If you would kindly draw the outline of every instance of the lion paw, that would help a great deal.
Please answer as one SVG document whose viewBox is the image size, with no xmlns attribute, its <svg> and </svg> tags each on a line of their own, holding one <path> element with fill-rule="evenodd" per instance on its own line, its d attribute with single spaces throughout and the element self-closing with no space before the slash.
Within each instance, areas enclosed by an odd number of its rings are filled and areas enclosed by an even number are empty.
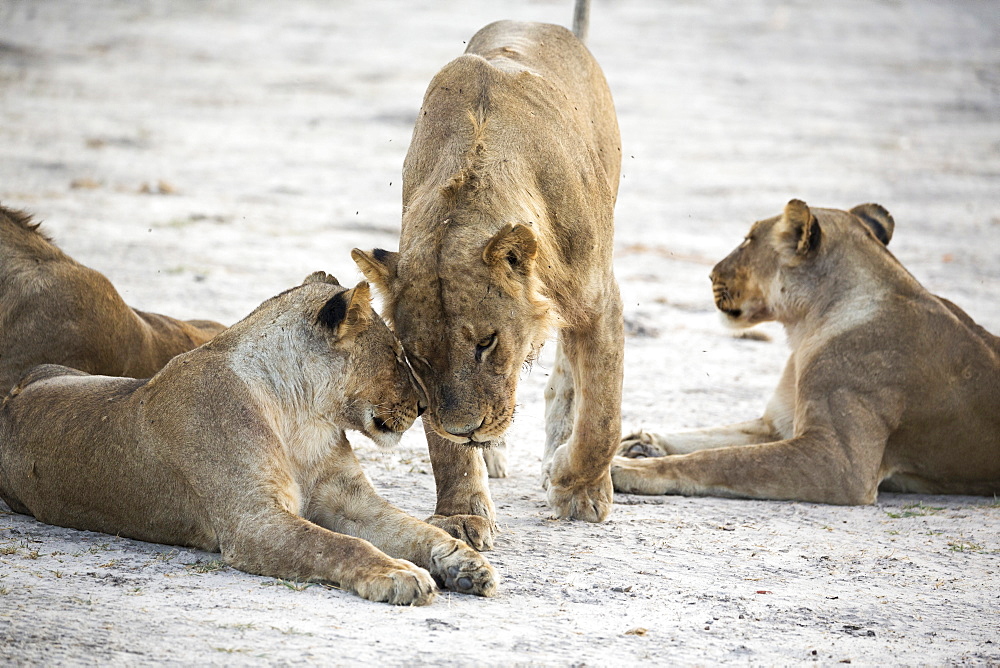
<svg viewBox="0 0 1000 668">
<path fill-rule="evenodd" d="M 581 480 L 575 476 L 570 466 L 569 446 L 564 444 L 555 450 L 552 457 L 543 467 L 543 487 L 546 491 L 548 503 L 557 519 L 579 519 L 592 522 L 602 522 L 609 516 L 613 501 L 613 492 L 610 474 L 606 471 L 595 480 Z"/>
<path fill-rule="evenodd" d="M 426 520 L 430 524 L 439 528 L 478 551 L 492 550 L 497 530 L 495 523 L 490 519 L 477 515 L 433 515 Z"/>
<path fill-rule="evenodd" d="M 505 443 L 493 447 L 484 449 L 482 453 L 486 464 L 488 475 L 491 478 L 507 478 L 507 451 Z"/>
<path fill-rule="evenodd" d="M 643 461 L 632 458 L 615 457 L 609 469 L 615 492 L 645 495 L 657 495 L 669 493 L 673 485 L 671 478 L 664 469 L 664 464 L 668 465 L 673 462 L 664 460 L 659 462 Z M 650 468 L 651 463 L 655 465 L 657 470 Z"/>
<path fill-rule="evenodd" d="M 428 571 L 405 560 L 393 559 L 394 564 L 377 569 L 371 573 L 366 573 L 353 587 L 358 595 L 368 600 L 379 602 L 385 602 L 395 605 L 426 605 L 432 602 L 436 595 L 437 588 L 434 580 Z"/>
<path fill-rule="evenodd" d="M 432 550 L 431 561 L 431 571 L 435 578 L 444 588 L 461 593 L 492 597 L 496 592 L 499 579 L 492 566 L 477 552 L 459 541 L 454 541 L 437 546 Z"/>
<path fill-rule="evenodd" d="M 632 470 L 632 463 L 629 456 L 616 456 L 613 460 L 610 469 L 614 491 L 622 493 L 638 493 L 635 481 L 635 474 Z"/>
<path fill-rule="evenodd" d="M 547 499 L 556 519 L 577 519 L 592 522 L 602 522 L 607 519 L 611 511 L 613 499 L 612 483 L 610 475 L 604 475 L 595 483 L 568 486 L 564 487 L 550 480 L 547 491 Z"/>
<path fill-rule="evenodd" d="M 660 457 L 672 454 L 668 447 L 654 434 L 642 430 L 622 438 L 617 455 L 629 458 Z"/>
</svg>

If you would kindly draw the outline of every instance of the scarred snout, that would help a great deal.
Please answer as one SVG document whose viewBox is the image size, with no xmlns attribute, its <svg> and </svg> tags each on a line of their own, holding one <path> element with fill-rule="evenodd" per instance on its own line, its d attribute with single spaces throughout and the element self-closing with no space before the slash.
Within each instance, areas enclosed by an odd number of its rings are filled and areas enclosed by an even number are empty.
<svg viewBox="0 0 1000 668">
<path fill-rule="evenodd" d="M 473 418 L 472 420 L 461 422 L 450 421 L 441 423 L 442 429 L 450 435 L 461 439 L 472 440 L 475 433 L 483 424 L 485 418 Z"/>
<path fill-rule="evenodd" d="M 506 430 L 513 412 L 505 397 L 497 401 L 491 401 L 489 397 L 481 396 L 468 386 L 460 389 L 450 385 L 440 386 L 435 394 L 437 401 L 432 401 L 429 411 L 424 418 L 439 435 L 453 442 L 473 445 L 492 441 L 498 438 Z M 503 413 L 498 419 L 495 408 L 500 408 Z"/>
<path fill-rule="evenodd" d="M 444 437 L 455 442 L 464 443 L 474 440 L 475 432 L 482 427 L 485 421 L 485 416 L 483 411 L 470 395 L 468 386 L 464 392 L 452 385 L 443 385 L 438 388 L 436 406 L 434 412 L 438 425 L 436 430 Z"/>
</svg>

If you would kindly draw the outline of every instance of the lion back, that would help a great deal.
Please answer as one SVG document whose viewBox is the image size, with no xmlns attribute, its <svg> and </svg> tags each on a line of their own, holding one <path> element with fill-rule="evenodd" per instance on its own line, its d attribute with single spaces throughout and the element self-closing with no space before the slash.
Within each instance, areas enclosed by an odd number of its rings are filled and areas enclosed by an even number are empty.
<svg viewBox="0 0 1000 668">
<path fill-rule="evenodd" d="M 545 127 L 546 134 L 561 126 L 568 132 L 580 133 L 597 152 L 612 191 L 617 194 L 621 162 L 620 137 L 613 100 L 601 68 L 588 49 L 572 32 L 558 25 L 509 21 L 498 21 L 485 26 L 471 38 L 465 53 L 480 55 L 498 70 L 518 73 L 515 86 L 523 86 L 528 89 L 522 99 L 536 101 L 541 108 L 534 110 L 533 127 Z M 573 123 L 569 126 L 564 125 L 568 119 Z"/>
<path fill-rule="evenodd" d="M 88 376 L 91 374 L 68 367 L 56 364 L 42 364 L 33 367 L 27 371 L 11 389 L 8 395 L 8 399 L 16 396 L 32 385 L 49 379 L 67 376 Z"/>
</svg>

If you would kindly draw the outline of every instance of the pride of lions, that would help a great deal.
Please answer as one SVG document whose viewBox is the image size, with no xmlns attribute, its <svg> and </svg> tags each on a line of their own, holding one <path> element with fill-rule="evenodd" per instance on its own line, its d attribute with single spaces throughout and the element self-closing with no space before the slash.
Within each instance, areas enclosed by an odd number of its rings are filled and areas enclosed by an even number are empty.
<svg viewBox="0 0 1000 668">
<path fill-rule="evenodd" d="M 495 594 L 499 578 L 481 552 L 492 548 L 498 530 L 487 477 L 505 475 L 504 435 L 513 418 L 518 376 L 554 329 L 558 336 L 555 364 L 546 394 L 543 482 L 554 516 L 600 522 L 610 514 L 614 492 L 726 496 L 846 504 L 872 504 L 879 490 L 986 495 L 1000 494 L 1000 341 L 953 304 L 926 291 L 887 250 L 896 223 L 877 203 L 846 210 L 818 209 L 792 199 L 780 215 L 754 223 L 743 242 L 711 271 L 715 306 L 735 328 L 776 320 L 785 327 L 792 352 L 774 395 L 759 420 L 678 433 L 620 435 L 624 341 L 622 306 L 612 268 L 613 218 L 621 156 L 615 111 L 602 71 L 579 37 L 587 28 L 504 21 L 488 25 L 429 83 L 403 169 L 403 222 L 398 251 L 354 249 L 352 258 L 384 299 L 386 324 L 372 309 L 367 281 L 348 289 L 323 271 L 267 301 L 230 329 L 210 321 L 182 321 L 129 308 L 104 276 L 71 260 L 48 239 L 26 213 L 0 207 L 0 442 L 0 497 L 13 510 L 47 523 L 221 552 L 224 561 L 249 573 L 336 584 L 372 601 L 426 605 L 439 587 L 484 596 Z M 437 510 L 426 522 L 410 517 L 375 494 L 352 450 L 345 431 L 356 429 L 380 444 L 393 445 L 421 413 L 437 487 Z"/>
</svg>

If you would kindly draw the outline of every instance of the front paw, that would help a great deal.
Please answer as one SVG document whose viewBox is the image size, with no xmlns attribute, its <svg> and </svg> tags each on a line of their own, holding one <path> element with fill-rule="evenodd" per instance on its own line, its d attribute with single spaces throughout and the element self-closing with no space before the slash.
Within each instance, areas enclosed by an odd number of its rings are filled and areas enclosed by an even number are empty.
<svg viewBox="0 0 1000 668">
<path fill-rule="evenodd" d="M 550 479 L 547 489 L 547 499 L 556 519 L 578 519 L 591 522 L 602 522 L 607 519 L 611 511 L 613 499 L 612 481 L 610 475 L 606 474 L 594 482 L 570 485 L 566 486 L 560 485 Z"/>
<path fill-rule="evenodd" d="M 447 589 L 461 593 L 490 597 L 496 593 L 499 579 L 493 568 L 483 556 L 460 541 L 452 541 L 436 546 L 431 552 L 431 571 L 436 580 Z"/>
<path fill-rule="evenodd" d="M 432 602 L 436 595 L 437 588 L 433 578 L 428 571 L 402 559 L 392 559 L 390 564 L 373 569 L 369 573 L 364 573 L 352 587 L 358 595 L 365 599 L 377 602 L 385 602 L 395 605 L 426 605 Z"/>
<path fill-rule="evenodd" d="M 495 537 L 498 532 L 494 521 L 488 518 L 477 515 L 440 515 L 434 514 L 425 521 L 443 530 L 455 538 L 480 551 L 487 551 L 493 548 Z"/>
<path fill-rule="evenodd" d="M 671 464 L 671 460 L 649 460 L 615 457 L 609 469 L 615 492 L 645 495 L 656 495 L 668 493 L 670 485 L 668 473 L 662 472 L 663 466 Z"/>
<path fill-rule="evenodd" d="M 557 448 L 543 470 L 543 486 L 547 493 L 547 501 L 557 519 L 569 518 L 601 523 L 610 515 L 613 499 L 612 481 L 609 474 L 606 470 L 595 480 L 581 479 L 570 467 L 570 450 L 568 445 L 563 445 Z"/>
<path fill-rule="evenodd" d="M 617 455 L 630 458 L 660 457 L 672 454 L 670 448 L 657 435 L 644 431 L 640 431 L 623 437 L 617 451 Z"/>
</svg>

